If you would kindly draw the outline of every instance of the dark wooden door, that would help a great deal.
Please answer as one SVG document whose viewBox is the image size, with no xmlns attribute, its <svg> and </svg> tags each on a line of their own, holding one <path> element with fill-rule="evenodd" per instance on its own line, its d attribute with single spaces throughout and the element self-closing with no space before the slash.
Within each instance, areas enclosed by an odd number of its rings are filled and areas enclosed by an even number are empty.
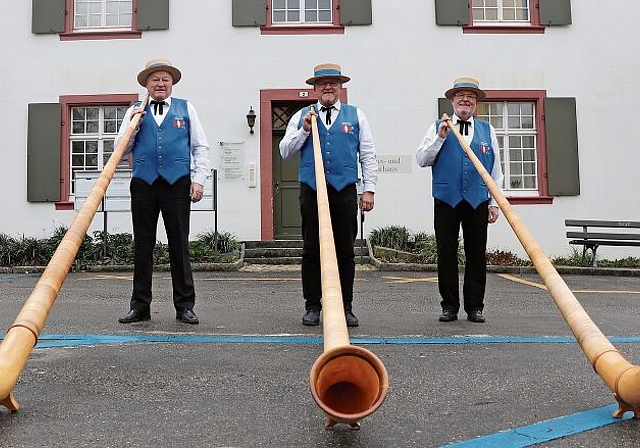
<svg viewBox="0 0 640 448">
<path fill-rule="evenodd" d="M 301 221 L 299 209 L 299 192 L 298 171 L 300 158 L 298 154 L 285 160 L 280 157 L 279 144 L 285 134 L 286 127 L 291 117 L 301 108 L 316 101 L 308 100 L 292 102 L 274 103 L 272 107 L 273 137 L 272 151 L 274 216 L 274 227 L 275 239 L 301 239 Z"/>
</svg>

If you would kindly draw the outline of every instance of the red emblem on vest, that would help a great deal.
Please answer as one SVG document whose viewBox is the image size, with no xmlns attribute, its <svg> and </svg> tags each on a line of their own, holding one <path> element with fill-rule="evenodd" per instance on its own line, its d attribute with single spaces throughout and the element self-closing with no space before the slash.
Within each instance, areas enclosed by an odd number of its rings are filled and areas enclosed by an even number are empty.
<svg viewBox="0 0 640 448">
<path fill-rule="evenodd" d="M 481 144 L 480 142 L 480 147 L 479 147 L 481 152 L 486 155 L 487 154 L 489 154 L 490 150 L 490 148 L 488 144 L 484 142 L 482 142 Z"/>
<path fill-rule="evenodd" d="M 353 132 L 353 127 L 352 123 L 348 122 L 343 122 L 340 127 L 341 131 L 344 133 L 348 134 L 352 134 Z"/>
<path fill-rule="evenodd" d="M 186 127 L 184 118 L 179 116 L 176 116 L 173 120 L 173 127 L 179 129 L 183 129 Z"/>
</svg>

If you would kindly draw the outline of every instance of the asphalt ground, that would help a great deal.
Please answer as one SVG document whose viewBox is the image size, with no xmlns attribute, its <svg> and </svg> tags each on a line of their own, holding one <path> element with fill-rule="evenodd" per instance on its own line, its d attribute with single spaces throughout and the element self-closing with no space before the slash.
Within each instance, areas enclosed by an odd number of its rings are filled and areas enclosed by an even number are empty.
<svg viewBox="0 0 640 448">
<path fill-rule="evenodd" d="M 630 412 L 621 421 L 611 417 L 616 404 L 611 391 L 591 367 L 537 274 L 488 274 L 485 325 L 461 320 L 450 323 L 438 323 L 439 305 L 435 272 L 390 272 L 358 269 L 356 276 L 354 310 L 362 326 L 350 329 L 350 343 L 369 349 L 381 359 L 389 374 L 390 392 L 381 407 L 363 421 L 360 432 L 340 424 L 330 431 L 323 429 L 324 415 L 311 396 L 308 377 L 312 365 L 322 352 L 322 327 L 301 326 L 303 310 L 299 268 L 195 273 L 199 326 L 177 323 L 170 296 L 170 274 L 155 273 L 152 321 L 125 325 L 116 320 L 127 312 L 132 273 L 73 273 L 68 276 L 41 335 L 13 392 L 21 408 L 13 413 L 0 406 L 0 447 L 469 447 L 640 447 L 640 428 Z M 640 358 L 640 333 L 637 304 L 640 299 L 640 277 L 566 275 L 564 279 L 598 327 L 630 362 L 638 365 Z M 0 332 L 6 333 L 38 280 L 38 275 L 0 274 Z"/>
</svg>

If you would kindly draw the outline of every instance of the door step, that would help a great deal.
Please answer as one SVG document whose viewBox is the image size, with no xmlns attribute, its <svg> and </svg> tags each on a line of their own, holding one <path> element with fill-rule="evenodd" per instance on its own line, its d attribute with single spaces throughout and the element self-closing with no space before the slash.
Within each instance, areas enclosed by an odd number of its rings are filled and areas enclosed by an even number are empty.
<svg viewBox="0 0 640 448">
<path fill-rule="evenodd" d="M 279 265 L 301 264 L 302 260 L 303 240 L 272 240 L 270 241 L 245 241 L 244 257 L 243 262 L 249 264 L 264 264 Z M 357 264 L 363 264 L 370 263 L 370 258 L 368 248 L 366 241 L 359 239 L 355 242 L 354 248 L 355 252 L 355 260 Z"/>
</svg>

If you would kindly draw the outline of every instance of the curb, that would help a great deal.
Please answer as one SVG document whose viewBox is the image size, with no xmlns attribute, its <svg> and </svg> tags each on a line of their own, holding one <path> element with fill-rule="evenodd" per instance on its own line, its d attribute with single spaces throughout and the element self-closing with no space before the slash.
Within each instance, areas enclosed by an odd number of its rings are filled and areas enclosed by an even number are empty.
<svg viewBox="0 0 640 448">
<path fill-rule="evenodd" d="M 640 269 L 626 268 L 605 268 L 562 266 L 554 266 L 558 273 L 562 275 L 592 275 L 605 276 L 628 277 L 640 277 Z M 372 257 L 372 262 L 379 271 L 418 271 L 437 272 L 437 265 L 431 264 L 427 265 L 411 263 L 392 263 L 382 262 Z M 487 265 L 487 272 L 496 273 L 525 274 L 539 274 L 534 266 L 513 266 Z M 464 266 L 460 266 L 460 271 L 464 271 Z"/>
</svg>

